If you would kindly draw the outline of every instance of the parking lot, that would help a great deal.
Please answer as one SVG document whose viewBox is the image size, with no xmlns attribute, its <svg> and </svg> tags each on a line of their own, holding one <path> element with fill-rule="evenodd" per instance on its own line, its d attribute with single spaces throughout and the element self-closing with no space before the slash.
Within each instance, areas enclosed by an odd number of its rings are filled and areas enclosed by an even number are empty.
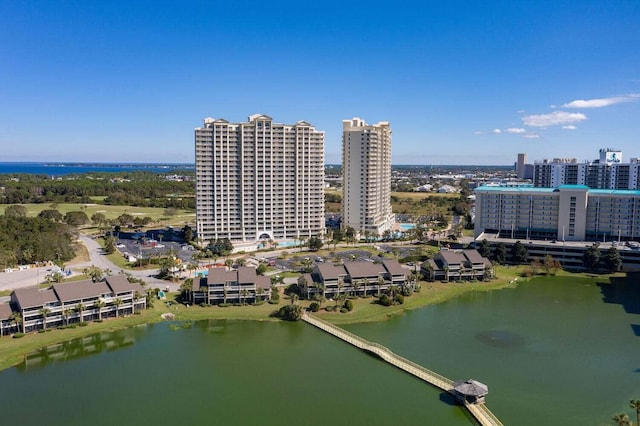
<svg viewBox="0 0 640 426">
<path fill-rule="evenodd" d="M 165 238 L 163 230 L 151 230 L 143 233 L 127 233 L 121 232 L 117 241 L 116 247 L 123 255 L 146 259 L 157 257 L 167 256 L 173 254 L 184 263 L 194 262 L 194 255 L 198 252 L 195 248 L 185 243 L 179 238 L 179 234 L 176 232 Z"/>
</svg>

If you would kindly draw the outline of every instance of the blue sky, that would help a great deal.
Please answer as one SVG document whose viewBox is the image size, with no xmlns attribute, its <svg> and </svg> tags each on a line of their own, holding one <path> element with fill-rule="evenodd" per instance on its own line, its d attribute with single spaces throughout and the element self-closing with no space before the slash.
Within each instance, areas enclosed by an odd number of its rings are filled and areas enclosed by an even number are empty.
<svg viewBox="0 0 640 426">
<path fill-rule="evenodd" d="M 194 162 L 193 130 L 208 116 L 238 122 L 255 113 L 269 114 L 277 122 L 292 123 L 305 119 L 326 132 L 326 163 L 340 163 L 342 120 L 358 116 L 370 123 L 389 121 L 393 130 L 393 164 L 512 164 L 518 152 L 527 152 L 530 160 L 557 157 L 596 158 L 599 147 L 623 149 L 624 159 L 640 156 L 640 1 L 428 1 L 365 2 L 335 1 L 111 1 L 1 0 L 0 13 L 0 161 Z"/>
</svg>

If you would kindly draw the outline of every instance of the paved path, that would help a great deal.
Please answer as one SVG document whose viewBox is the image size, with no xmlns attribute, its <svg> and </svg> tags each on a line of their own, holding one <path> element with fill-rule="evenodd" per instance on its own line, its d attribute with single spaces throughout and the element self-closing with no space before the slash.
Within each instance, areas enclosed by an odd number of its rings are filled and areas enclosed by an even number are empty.
<svg viewBox="0 0 640 426">
<path fill-rule="evenodd" d="M 64 268 L 72 270 L 73 274 L 80 274 L 83 268 L 93 265 L 103 270 L 108 269 L 112 271 L 112 274 L 118 274 L 123 271 L 145 281 L 149 287 L 165 289 L 168 285 L 171 291 L 178 291 L 179 284 L 154 278 L 158 271 L 153 269 L 145 270 L 124 270 L 111 262 L 103 253 L 102 249 L 98 243 L 89 237 L 82 235 L 78 238 L 86 247 L 89 253 L 90 261 L 69 265 Z M 32 268 L 24 270 L 15 270 L 12 272 L 0 272 L 0 291 L 35 286 L 44 281 L 44 277 L 51 272 L 51 265 L 46 267 Z"/>
<path fill-rule="evenodd" d="M 454 382 L 447 378 L 442 376 L 392 352 L 392 351 L 385 347 L 376 343 L 370 342 L 356 335 L 318 318 L 314 316 L 304 313 L 301 319 L 312 325 L 335 336 L 348 343 L 362 350 L 372 353 L 388 363 L 445 391 L 451 393 Z M 502 426 L 502 424 L 484 404 L 471 404 L 465 403 L 464 405 L 482 426 Z"/>
</svg>

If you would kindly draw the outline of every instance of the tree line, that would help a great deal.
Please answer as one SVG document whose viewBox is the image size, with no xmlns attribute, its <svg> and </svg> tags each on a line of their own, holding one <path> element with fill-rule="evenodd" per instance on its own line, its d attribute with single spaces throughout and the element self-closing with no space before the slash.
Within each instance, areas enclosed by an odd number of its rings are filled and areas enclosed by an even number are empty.
<svg viewBox="0 0 640 426">
<path fill-rule="evenodd" d="M 171 207 L 185 209 L 195 209 L 195 190 L 193 181 L 179 181 L 167 180 L 162 176 L 149 172 L 133 172 L 123 175 L 115 174 L 108 174 L 68 176 L 55 180 L 39 175 L 0 175 L 0 186 L 5 188 L 0 194 L 0 204 L 50 203 L 100 203 L 114 205 L 130 205 L 144 207 Z M 104 201 L 97 201 L 90 197 L 105 197 Z"/>
<path fill-rule="evenodd" d="M 74 226 L 42 217 L 26 217 L 26 215 L 14 214 L 11 210 L 0 217 L 0 268 L 7 268 L 19 265 L 50 261 L 60 265 L 74 257 L 73 241 L 76 239 L 77 231 Z"/>
<path fill-rule="evenodd" d="M 599 247 L 599 243 L 594 243 L 584 252 L 582 260 L 584 269 L 591 272 L 604 272 L 611 273 L 619 271 L 622 266 L 622 259 L 616 247 L 611 247 L 602 253 Z M 480 254 L 499 264 L 524 264 L 528 263 L 528 251 L 525 245 L 517 240 L 508 251 L 505 244 L 499 243 L 492 247 L 486 239 L 480 242 L 477 249 Z M 531 275 L 535 275 L 539 269 L 544 268 L 547 274 L 552 271 L 555 273 L 558 269 L 562 269 L 561 263 L 553 258 L 550 254 L 547 254 L 543 260 L 535 260 L 531 262 Z"/>
</svg>

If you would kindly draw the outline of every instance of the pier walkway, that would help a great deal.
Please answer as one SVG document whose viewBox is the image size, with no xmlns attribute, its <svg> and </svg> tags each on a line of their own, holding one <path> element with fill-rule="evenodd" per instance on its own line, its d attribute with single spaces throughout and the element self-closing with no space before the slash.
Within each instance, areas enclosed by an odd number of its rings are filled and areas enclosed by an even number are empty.
<svg viewBox="0 0 640 426">
<path fill-rule="evenodd" d="M 309 314 L 303 313 L 302 320 L 362 350 L 373 354 L 392 365 L 420 379 L 429 383 L 446 392 L 452 393 L 453 385 L 453 381 L 394 353 L 387 348 L 379 344 L 370 342 L 356 335 Z M 465 406 L 473 417 L 483 426 L 502 426 L 500 420 L 483 404 L 476 404 L 464 403 Z"/>
</svg>

